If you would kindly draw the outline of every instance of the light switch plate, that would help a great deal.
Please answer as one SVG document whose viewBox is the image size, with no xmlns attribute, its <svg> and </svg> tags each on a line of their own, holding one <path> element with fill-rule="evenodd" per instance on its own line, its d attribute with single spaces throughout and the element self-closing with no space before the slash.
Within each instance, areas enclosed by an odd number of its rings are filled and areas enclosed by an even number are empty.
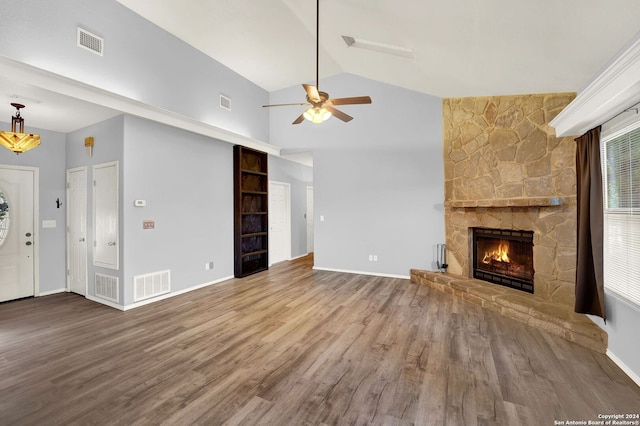
<svg viewBox="0 0 640 426">
<path fill-rule="evenodd" d="M 56 220 L 43 220 L 42 223 L 42 228 L 56 228 L 57 224 Z"/>
</svg>

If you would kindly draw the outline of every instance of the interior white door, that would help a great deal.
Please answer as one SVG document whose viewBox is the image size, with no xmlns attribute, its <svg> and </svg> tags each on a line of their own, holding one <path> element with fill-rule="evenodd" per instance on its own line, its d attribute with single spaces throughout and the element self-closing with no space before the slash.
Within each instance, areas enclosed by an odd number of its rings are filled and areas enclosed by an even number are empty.
<svg viewBox="0 0 640 426">
<path fill-rule="evenodd" d="M 28 170 L 4 168 L 0 168 L 0 301 L 6 301 L 35 295 L 34 242 L 35 223 L 34 216 L 34 170 Z"/>
<path fill-rule="evenodd" d="M 112 269 L 118 269 L 119 263 L 118 188 L 118 162 L 112 162 L 96 165 L 93 167 L 94 187 L 93 195 L 94 203 L 94 265 Z"/>
<path fill-rule="evenodd" d="M 290 259 L 291 255 L 290 220 L 290 184 L 271 181 L 269 183 L 269 206 L 268 210 L 269 214 L 269 263 L 273 264 Z"/>
<path fill-rule="evenodd" d="M 68 287 L 69 291 L 82 295 L 86 295 L 87 279 L 87 167 L 81 167 L 67 170 L 67 259 Z"/>
<path fill-rule="evenodd" d="M 313 187 L 307 186 L 306 212 L 306 220 L 307 242 L 307 253 L 313 253 L 314 249 L 314 227 L 313 204 Z"/>
</svg>

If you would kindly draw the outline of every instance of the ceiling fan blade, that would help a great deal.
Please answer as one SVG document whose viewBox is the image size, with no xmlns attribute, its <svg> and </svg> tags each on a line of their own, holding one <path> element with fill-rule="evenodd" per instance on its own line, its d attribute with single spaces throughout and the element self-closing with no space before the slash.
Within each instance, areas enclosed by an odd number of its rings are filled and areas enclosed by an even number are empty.
<svg viewBox="0 0 640 426">
<path fill-rule="evenodd" d="M 333 105 L 337 105 L 360 104 L 368 104 L 372 103 L 371 98 L 368 96 L 362 96 L 358 97 L 354 97 L 342 98 L 330 99 L 330 101 Z"/>
<path fill-rule="evenodd" d="M 325 105 L 325 108 L 329 111 L 330 111 L 332 115 L 341 120 L 344 122 L 346 122 L 350 121 L 354 118 L 346 114 L 339 110 L 328 105 Z"/>
<path fill-rule="evenodd" d="M 320 102 L 321 100 L 317 87 L 312 85 L 302 84 L 302 85 L 307 93 L 308 98 L 312 101 L 315 102 Z"/>
<path fill-rule="evenodd" d="M 289 106 L 309 106 L 312 104 L 306 103 L 286 103 L 284 104 L 273 104 L 263 105 L 263 107 L 270 107 Z"/>
<path fill-rule="evenodd" d="M 292 124 L 299 124 L 304 121 L 304 114 L 301 114 L 300 116 L 296 118 L 297 119 L 293 121 Z"/>
</svg>

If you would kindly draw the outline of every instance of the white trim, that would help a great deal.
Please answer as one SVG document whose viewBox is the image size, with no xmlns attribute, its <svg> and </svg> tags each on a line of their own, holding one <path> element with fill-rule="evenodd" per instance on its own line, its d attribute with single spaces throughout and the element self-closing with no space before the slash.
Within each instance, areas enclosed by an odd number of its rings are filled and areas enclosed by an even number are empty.
<svg viewBox="0 0 640 426">
<path fill-rule="evenodd" d="M 104 305 L 123 311 L 125 310 L 123 306 L 98 297 L 92 296 L 94 295 L 86 294 L 85 298 L 94 302 Z"/>
<path fill-rule="evenodd" d="M 88 219 L 88 190 L 87 186 L 88 170 L 88 166 L 79 166 L 81 167 L 70 168 L 66 170 L 66 200 L 70 200 L 69 192 L 70 180 L 69 182 L 70 173 L 81 172 L 85 172 L 85 206 L 84 204 L 85 215 Z M 67 256 L 66 267 L 67 271 L 65 271 L 66 281 L 66 291 L 70 291 L 70 277 L 68 271 L 70 268 L 70 249 L 71 245 L 69 229 L 69 219 L 70 211 L 69 206 L 67 206 L 66 213 L 66 218 L 65 231 L 67 248 L 66 249 L 66 258 Z M 88 295 L 88 246 L 87 235 L 85 238 L 85 273 L 84 296 Z M 89 224 L 85 224 L 85 230 L 88 225 Z"/>
<path fill-rule="evenodd" d="M 213 285 L 219 284 L 234 278 L 232 274 L 231 276 L 224 277 L 214 281 L 201 284 L 185 289 L 165 294 L 138 302 L 124 306 L 121 310 L 125 311 L 136 308 L 176 296 L 196 290 Z"/>
<path fill-rule="evenodd" d="M 176 296 L 213 285 L 216 285 L 235 278 L 232 274 L 230 276 L 224 277 L 214 281 L 201 284 L 185 289 L 166 294 L 146 300 L 123 306 L 94 296 L 88 295 L 86 297 L 87 299 L 122 311 L 126 311 L 147 305 Z"/>
<path fill-rule="evenodd" d="M 353 274 L 373 276 L 384 277 L 389 278 L 410 279 L 410 276 L 391 274 L 378 273 L 362 271 L 346 270 L 340 269 L 328 268 L 313 266 L 312 269 L 322 271 L 336 272 Z"/>
<path fill-rule="evenodd" d="M 550 125 L 556 129 L 556 136 L 561 137 L 574 135 L 578 136 L 595 127 L 609 120 L 627 108 L 632 106 L 640 100 L 640 33 L 639 33 L 584 87 L 573 101 L 551 121 Z"/>
<path fill-rule="evenodd" d="M 44 292 L 41 292 L 38 297 L 48 296 L 51 295 L 63 293 L 67 292 L 69 291 L 65 288 L 61 288 L 61 289 L 52 290 Z"/>
<path fill-rule="evenodd" d="M 639 386 L 640 386 L 640 377 L 632 370 L 621 360 L 609 349 L 607 349 L 606 354 L 621 370 Z"/>
<path fill-rule="evenodd" d="M 11 59 L 0 54 L 0 75 L 8 79 L 17 81 L 106 107 L 128 114 L 144 118 L 233 144 L 238 144 L 279 156 L 281 150 L 274 145 L 233 132 L 174 112 L 140 102 L 131 97 L 124 96 L 59 75 L 46 70 Z"/>
</svg>

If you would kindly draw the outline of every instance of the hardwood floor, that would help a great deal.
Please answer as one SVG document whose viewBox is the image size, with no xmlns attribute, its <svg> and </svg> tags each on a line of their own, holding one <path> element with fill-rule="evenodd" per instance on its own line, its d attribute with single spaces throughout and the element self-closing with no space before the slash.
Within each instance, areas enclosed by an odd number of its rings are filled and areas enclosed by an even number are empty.
<svg viewBox="0 0 640 426">
<path fill-rule="evenodd" d="M 378 424 L 383 425 L 553 425 L 555 420 L 598 420 L 598 414 L 640 413 L 640 389 L 605 356 L 527 326 L 451 296 L 405 280 L 311 270 L 311 257 L 277 265 L 268 271 L 242 279 L 236 279 L 122 313 L 70 293 L 0 304 L 0 425 L 114 424 L 119 425 L 167 424 L 288 425 Z"/>
</svg>

